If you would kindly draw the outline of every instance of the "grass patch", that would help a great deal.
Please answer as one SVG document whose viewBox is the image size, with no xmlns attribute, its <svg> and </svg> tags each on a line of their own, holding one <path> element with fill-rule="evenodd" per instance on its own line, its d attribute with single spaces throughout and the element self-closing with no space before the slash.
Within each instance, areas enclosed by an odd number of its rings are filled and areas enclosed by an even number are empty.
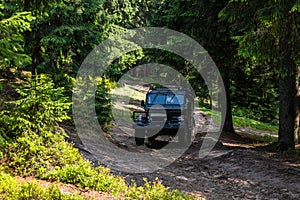
<svg viewBox="0 0 300 200">
<path fill-rule="evenodd" d="M 278 126 L 273 124 L 266 123 L 251 119 L 243 117 L 235 116 L 233 116 L 233 120 L 234 126 L 243 127 L 247 127 L 256 130 L 264 131 L 277 132 L 278 130 Z"/>
<path fill-rule="evenodd" d="M 246 127 L 254 130 L 272 132 L 277 132 L 278 130 L 278 126 L 273 124 L 261 122 L 256 120 L 238 116 L 233 115 L 233 122 L 234 126 L 242 127 Z M 206 113 L 211 116 L 213 113 L 213 111 L 206 106 L 204 105 L 200 105 L 199 108 L 202 111 Z"/>
</svg>

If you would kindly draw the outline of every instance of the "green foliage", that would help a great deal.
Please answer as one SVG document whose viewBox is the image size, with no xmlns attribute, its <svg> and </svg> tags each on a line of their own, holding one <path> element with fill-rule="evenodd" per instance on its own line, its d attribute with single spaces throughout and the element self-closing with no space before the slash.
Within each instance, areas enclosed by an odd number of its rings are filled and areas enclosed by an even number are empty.
<svg viewBox="0 0 300 200">
<path fill-rule="evenodd" d="M 127 186 L 123 178 L 112 175 L 109 173 L 109 169 L 102 167 L 94 168 L 89 161 L 82 159 L 78 151 L 65 142 L 62 137 L 55 137 L 52 142 L 43 140 L 41 136 L 36 135 L 36 139 L 25 137 L 21 137 L 15 142 L 6 146 L 5 155 L 1 159 L 2 171 L 10 171 L 17 175 L 28 176 L 34 176 L 48 180 L 74 184 L 81 188 L 112 193 L 112 194 L 120 197 L 124 196 L 131 199 L 176 199 L 195 199 L 193 197 L 175 190 L 174 191 L 170 190 L 157 181 L 150 183 L 145 180 L 145 186 L 138 187 L 134 184 L 133 186 Z M 43 142 L 37 143 L 38 139 Z"/>
<path fill-rule="evenodd" d="M 300 0 L 298 0 L 293 6 L 291 10 L 292 12 L 296 11 L 300 12 Z"/>
<path fill-rule="evenodd" d="M 0 124 L 1 124 L 0 133 L 4 160 L 8 161 L 4 164 L 18 174 L 27 175 L 40 175 L 56 166 L 60 166 L 70 161 L 75 161 L 79 157 L 72 157 L 72 153 L 76 152 L 68 144 L 63 142 L 65 135 L 63 130 L 59 128 L 58 123 L 69 118 L 67 111 L 70 105 L 63 93 L 63 88 L 54 88 L 54 85 L 50 78 L 44 75 L 40 75 L 28 82 L 24 82 L 22 87 L 16 89 L 20 96 L 18 100 L 5 102 L 1 111 L 1 115 Z M 63 150 L 63 155 L 60 154 Z"/>
<path fill-rule="evenodd" d="M 44 60 L 38 63 L 38 71 L 45 72 L 57 73 L 57 71 L 77 71 L 82 61 L 92 49 L 94 47 L 100 43 L 106 35 L 107 30 L 106 29 L 105 21 L 101 21 L 101 17 L 106 16 L 101 9 L 102 2 L 98 0 L 89 1 L 89 4 L 82 0 L 78 1 L 70 0 L 72 1 L 56 2 L 52 2 L 53 5 L 48 8 L 44 8 L 40 11 L 44 14 L 38 17 L 40 21 L 36 20 L 35 23 L 35 29 L 32 31 L 37 33 L 36 34 L 28 37 L 40 37 L 40 42 L 36 44 L 28 44 L 28 47 L 35 48 L 38 46 L 41 48 L 40 55 Z M 45 29 L 40 29 L 40 26 L 45 26 Z"/>
<path fill-rule="evenodd" d="M 235 126 L 240 127 L 244 127 L 264 132 L 266 131 L 269 132 L 277 133 L 278 131 L 278 127 L 277 123 L 266 123 L 253 119 L 252 120 L 253 116 L 248 113 L 252 111 L 247 110 L 245 111 L 237 111 L 233 112 L 233 121 Z M 202 111 L 208 114 L 208 115 L 212 115 L 213 114 L 212 111 L 207 104 L 201 104 L 199 107 L 201 111 Z M 247 117 L 247 113 L 249 116 L 251 117 Z"/>
<path fill-rule="evenodd" d="M 30 30 L 26 29 L 21 36 L 25 38 L 25 47 L 27 58 L 32 59 L 32 64 L 25 69 L 30 70 L 32 74 L 39 73 L 44 73 L 53 74 L 53 80 L 56 85 L 70 87 L 70 79 L 64 75 L 66 74 L 74 77 L 82 62 L 91 50 L 108 36 L 109 22 L 106 20 L 107 14 L 103 8 L 103 0 L 89 0 L 91 1 L 82 0 L 52 1 L 53 0 L 39 1 L 4 0 L 3 1 L 4 14 L 8 15 L 16 11 L 21 12 L 30 11 L 31 15 L 34 17 L 30 24 Z M 70 92 L 69 88 L 65 88 Z"/>
<path fill-rule="evenodd" d="M 109 192 L 115 195 L 119 195 L 123 193 L 127 190 L 127 186 L 124 180 L 120 177 L 114 176 L 109 173 L 109 169 L 101 167 L 94 168 L 88 161 L 81 159 L 75 164 L 68 164 L 60 168 L 58 168 L 47 173 L 42 177 L 45 179 L 60 181 L 65 183 L 69 183 L 74 184 L 82 188 L 87 189 L 91 189 L 105 192 Z"/>
<path fill-rule="evenodd" d="M 264 65 L 271 66 L 276 69 L 276 71 L 284 75 L 286 66 L 281 66 L 280 63 L 284 58 L 279 49 L 281 45 L 280 41 L 285 33 L 288 37 L 289 49 L 284 49 L 286 55 L 287 51 L 289 55 L 297 64 L 299 57 L 299 44 L 297 39 L 299 19 L 297 11 L 297 6 L 300 4 L 294 0 L 292 1 L 247 1 L 238 2 L 230 1 L 222 11 L 221 10 L 220 16 L 222 20 L 226 20 L 230 22 L 234 22 L 231 26 L 232 38 L 238 42 L 238 52 L 240 56 L 249 59 L 252 65 Z"/>
<path fill-rule="evenodd" d="M 264 1 L 250 0 L 244 1 L 230 1 L 220 14 L 222 19 L 232 23 L 230 27 L 231 37 L 237 41 L 238 45 L 238 55 L 245 60 L 249 67 L 263 68 L 267 71 L 275 72 L 276 76 L 279 81 L 279 131 L 278 130 L 279 137 L 278 148 L 281 150 L 286 150 L 289 148 L 294 148 L 295 129 L 298 125 L 294 119 L 297 111 L 294 100 L 297 88 L 295 80 L 297 76 L 299 63 L 299 20 L 298 3 L 294 0 L 289 1 L 279 0 Z M 255 108 L 261 108 L 261 102 L 257 102 Z M 260 88 L 257 84 L 254 90 Z M 268 112 L 267 109 L 258 112 Z M 275 110 L 271 108 L 271 113 Z"/>
<path fill-rule="evenodd" d="M 144 54 L 142 50 L 138 50 L 124 54 L 121 56 L 109 66 L 105 74 L 109 79 L 113 81 L 117 81 L 121 78 L 123 74 L 137 65 L 142 58 L 143 58 Z M 121 46 L 125 45 L 123 44 L 124 45 L 119 45 Z"/>
<path fill-rule="evenodd" d="M 148 15 L 150 14 L 148 8 L 148 0 L 121 0 L 123 1 L 117 0 L 105 0 L 103 7 L 106 11 L 108 13 L 108 17 L 107 17 L 111 24 L 113 24 L 127 29 L 140 27 L 140 26 L 144 25 L 147 21 Z"/>
<path fill-rule="evenodd" d="M 232 110 L 235 115 L 239 116 L 243 116 L 264 122 L 272 123 L 278 121 L 278 92 L 275 88 L 279 86 L 274 75 L 274 70 L 257 66 L 250 69 L 247 67 L 240 67 L 236 72 L 238 76 L 232 78 L 231 83 L 231 99 L 234 104 Z"/>
<path fill-rule="evenodd" d="M 48 135 L 58 131 L 57 123 L 70 118 L 69 117 L 67 112 L 71 104 L 67 102 L 67 97 L 64 96 L 63 92 L 64 92 L 63 88 L 54 88 L 54 84 L 50 78 L 44 75 L 40 75 L 32 79 L 30 83 L 25 82 L 23 87 L 16 89 L 20 96 L 20 99 L 13 101 L 6 102 L 1 111 L 1 116 L 0 122 L 1 126 L 0 133 L 3 136 L 7 136 L 11 137 L 35 133 L 47 136 Z"/>
<path fill-rule="evenodd" d="M 20 137 L 14 142 L 7 145 L 1 152 L 5 152 L 2 158 L 0 155 L 2 171 L 9 171 L 16 175 L 29 176 L 35 176 L 43 179 L 60 182 L 74 184 L 81 188 L 106 192 L 108 192 L 116 196 L 132 199 L 195 199 L 195 198 L 184 193 L 174 190 L 170 190 L 157 181 L 150 183 L 146 181 L 144 186 L 137 187 L 135 183 L 133 186 L 128 186 L 125 182 L 123 178 L 111 175 L 109 169 L 102 167 L 95 168 L 90 162 L 82 158 L 76 149 L 72 148 L 68 143 L 64 141 L 62 137 L 56 134 L 52 137 L 52 141 L 44 139 L 40 136 L 36 135 L 36 139 L 28 136 Z"/>
<path fill-rule="evenodd" d="M 219 69 L 223 77 L 223 80 L 227 89 L 229 88 L 229 80 L 232 74 L 234 74 L 234 66 L 232 56 L 234 52 L 235 43 L 230 37 L 228 30 L 228 23 L 220 21 L 218 18 L 219 11 L 226 5 L 226 1 L 201 1 L 193 0 L 185 1 L 176 0 L 172 1 L 162 1 L 153 3 L 155 8 L 153 16 L 151 19 L 153 24 L 157 26 L 164 26 L 185 33 L 194 39 L 207 50 L 210 55 Z M 217 90 L 208 92 L 207 85 L 211 83 L 205 83 L 201 76 L 194 68 L 194 67 L 187 63 L 177 62 L 177 64 L 173 65 L 179 71 L 187 78 L 195 90 L 197 96 L 201 102 L 209 102 L 209 96 L 217 96 Z M 163 55 L 162 59 L 168 60 L 171 58 Z M 210 80 L 209 74 L 204 78 Z"/>
<path fill-rule="evenodd" d="M 94 168 L 87 162 L 83 162 L 79 161 L 78 165 L 67 165 L 63 168 L 54 170 L 45 175 L 44 178 L 52 180 L 61 181 L 65 183 L 70 183 L 75 184 L 80 187 L 87 189 L 91 189 L 99 191 L 109 192 L 120 197 L 124 197 L 127 199 L 144 199 L 151 200 L 158 199 L 156 200 L 171 199 L 195 199 L 195 197 L 180 192 L 176 190 L 171 190 L 163 185 L 157 180 L 153 182 L 148 182 L 145 178 L 145 182 L 144 186 L 138 186 L 133 182 L 133 186 L 127 186 L 122 178 L 110 175 L 108 169 L 102 167 Z"/>
<path fill-rule="evenodd" d="M 29 199 L 50 200 L 54 199 L 69 200 L 79 200 L 84 199 L 84 198 L 76 194 L 68 195 L 69 194 L 64 194 L 59 190 L 57 186 L 54 185 L 50 187 L 46 188 L 42 187 L 38 182 L 34 181 L 27 182 L 23 182 L 12 176 L 2 171 L 0 171 L 0 198 L 3 199 L 9 200 L 22 199 Z"/>
<path fill-rule="evenodd" d="M 145 184 L 144 187 L 138 187 L 134 181 L 133 184 L 129 189 L 125 196 L 130 199 L 134 199 L 155 200 L 184 200 L 182 199 L 189 200 L 196 199 L 195 197 L 187 195 L 187 194 L 179 192 L 178 190 L 171 190 L 160 183 L 158 179 L 157 179 L 153 182 L 148 182 L 147 179 L 144 179 Z"/>
<path fill-rule="evenodd" d="M 12 102 L 7 103 L 2 111 L 4 117 L 1 122 L 4 126 L 0 135 L 6 134 L 1 146 L 0 156 L 1 170 L 21 176 L 31 176 L 74 184 L 82 188 L 108 192 L 120 197 L 126 196 L 134 198 L 140 191 L 144 191 L 141 197 L 145 199 L 186 199 L 193 198 L 177 191 L 170 191 L 161 184 L 151 184 L 146 182 L 144 187 L 129 187 L 122 178 L 110 174 L 109 169 L 102 167 L 95 168 L 90 162 L 82 158 L 78 151 L 65 141 L 65 135 L 62 129 L 60 129 L 56 123 L 68 118 L 65 111 L 69 107 L 69 103 L 64 103 L 67 99 L 64 97 L 62 88 L 54 89 L 51 79 L 44 75 L 39 75 L 30 83 L 25 83 L 22 88 L 17 89 L 20 95 L 20 99 Z M 17 196 L 28 198 L 39 197 L 39 195 L 44 195 L 45 199 L 54 197 L 61 195 L 57 189 L 45 190 L 40 189 L 35 185 L 30 184 L 23 187 L 19 190 L 15 189 L 16 193 L 9 193 L 12 199 Z M 102 78 L 102 89 L 108 91 L 113 84 Z M 10 141 L 8 135 L 12 138 Z"/>
<path fill-rule="evenodd" d="M 108 79 L 101 78 L 97 86 L 95 96 L 95 107 L 98 121 L 101 126 L 101 127 L 104 132 L 108 132 L 109 131 L 111 127 L 111 123 L 113 119 L 112 115 L 111 106 L 111 99 L 110 90 L 112 89 L 113 85 Z"/>
<path fill-rule="evenodd" d="M 57 71 L 57 73 L 52 74 L 52 78 L 56 88 L 64 88 L 64 93 L 66 96 L 71 97 L 72 95 L 72 91 L 75 81 L 75 79 L 73 75 L 68 73 L 65 71 Z"/>
<path fill-rule="evenodd" d="M 95 79 L 91 77 L 87 77 L 88 80 L 84 81 L 78 79 L 76 83 L 81 89 L 79 90 L 75 87 L 73 91 L 77 94 L 73 96 L 73 98 L 82 97 L 85 99 L 89 99 L 89 101 L 94 103 L 87 103 L 84 107 L 80 107 L 81 111 L 81 117 L 89 117 L 95 114 L 93 111 L 95 108 L 97 118 L 99 123 L 101 127 L 104 132 L 108 132 L 110 130 L 112 122 L 111 99 L 110 90 L 114 87 L 115 83 L 110 81 L 109 79 L 101 78 L 97 78 Z M 91 88 L 95 88 L 95 93 L 91 92 Z M 82 99 L 73 99 L 73 101 L 82 101 Z M 74 106 L 79 105 L 75 103 Z M 79 91 L 81 93 L 79 96 Z"/>
<path fill-rule="evenodd" d="M 16 175 L 27 176 L 33 176 L 53 181 L 60 181 L 64 183 L 71 183 L 85 189 L 91 189 L 99 191 L 108 192 L 120 197 L 124 196 L 131 199 L 139 198 L 144 199 L 194 199 L 194 198 L 178 191 L 172 191 L 165 187 L 161 184 L 156 182 L 152 183 L 145 182 L 145 186 L 141 187 L 133 186 L 127 186 L 123 178 L 112 175 L 109 173 L 109 169 L 102 167 L 94 168 L 89 161 L 83 159 L 76 149 L 75 149 L 65 141 L 63 136 L 59 134 L 53 134 L 48 137 L 35 134 L 33 133 L 29 135 L 18 137 L 14 142 L 6 143 L 6 146 L 1 150 L 0 159 L 1 166 L 2 171 L 9 171 Z M 24 195 L 28 194 L 27 189 L 19 193 L 13 195 Z"/>
<path fill-rule="evenodd" d="M 278 131 L 278 125 L 276 124 L 267 123 L 261 122 L 257 120 L 253 120 L 253 119 L 245 117 L 237 116 L 234 115 L 233 118 L 234 125 L 240 127 L 245 127 L 250 128 L 254 130 L 258 130 L 263 132 L 265 131 L 269 131 L 273 133 L 277 133 Z"/>
<path fill-rule="evenodd" d="M 79 160 L 83 158 L 78 154 L 78 150 L 72 147 L 71 145 L 64 141 L 64 136 L 59 133 L 54 133 L 48 132 L 42 136 L 31 132 L 30 134 L 23 136 L 18 137 L 15 141 L 11 142 L 6 142 L 4 146 L 1 149 L 4 158 L 0 160 L 1 164 L 11 171 L 16 175 L 41 177 L 46 173 L 56 168 L 64 166 L 67 164 L 75 164 Z"/>
<path fill-rule="evenodd" d="M 0 4 L 0 62 L 0 70 L 6 71 L 10 68 L 14 67 L 18 69 L 27 65 L 31 63 L 31 58 L 24 53 L 24 38 L 22 34 L 25 30 L 26 31 L 30 30 L 30 21 L 34 20 L 34 17 L 31 16 L 30 12 L 20 12 L 16 13 L 9 17 L 5 16 L 2 10 L 4 5 Z"/>
</svg>

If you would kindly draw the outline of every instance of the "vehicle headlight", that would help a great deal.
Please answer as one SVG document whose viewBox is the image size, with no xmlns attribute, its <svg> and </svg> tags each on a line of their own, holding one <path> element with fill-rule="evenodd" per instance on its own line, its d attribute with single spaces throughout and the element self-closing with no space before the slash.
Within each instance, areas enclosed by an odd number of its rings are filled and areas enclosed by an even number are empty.
<svg viewBox="0 0 300 200">
<path fill-rule="evenodd" d="M 149 122 L 150 121 L 150 117 L 149 116 L 139 115 L 138 116 L 136 119 L 136 122 Z"/>
<path fill-rule="evenodd" d="M 138 117 L 136 119 L 137 122 L 141 122 L 142 120 L 143 115 L 142 117 L 142 115 L 138 115 Z"/>
</svg>

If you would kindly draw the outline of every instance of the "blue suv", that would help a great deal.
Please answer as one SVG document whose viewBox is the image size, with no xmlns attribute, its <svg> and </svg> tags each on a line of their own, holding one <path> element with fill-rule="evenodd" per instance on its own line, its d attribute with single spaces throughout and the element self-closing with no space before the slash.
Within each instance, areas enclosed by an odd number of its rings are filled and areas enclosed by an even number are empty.
<svg viewBox="0 0 300 200">
<path fill-rule="evenodd" d="M 135 142 L 137 146 L 143 145 L 146 137 L 150 142 L 155 140 L 157 136 L 162 135 L 178 136 L 180 142 L 186 143 L 191 142 L 192 136 L 192 132 L 194 125 L 193 116 L 194 100 L 189 92 L 178 86 L 162 86 L 158 87 L 150 87 L 146 95 L 146 99 L 141 101 L 141 106 L 143 107 L 143 111 L 134 111 L 133 114 L 134 123 L 133 127 L 135 130 Z"/>
</svg>

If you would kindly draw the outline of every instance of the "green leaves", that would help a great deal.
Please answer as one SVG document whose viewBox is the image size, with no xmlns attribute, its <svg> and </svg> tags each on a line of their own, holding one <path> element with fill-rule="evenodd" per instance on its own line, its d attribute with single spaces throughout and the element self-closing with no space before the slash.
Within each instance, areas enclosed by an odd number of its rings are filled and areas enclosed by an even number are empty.
<svg viewBox="0 0 300 200">
<path fill-rule="evenodd" d="M 64 92 L 63 88 L 54 88 L 54 84 L 50 78 L 44 75 L 40 75 L 35 78 L 29 83 L 25 82 L 23 87 L 18 89 L 17 90 L 20 96 L 20 99 L 8 102 L 5 103 L 4 108 L 1 112 L 1 117 L 0 122 L 3 128 L 1 132 L 4 134 L 12 136 L 19 136 L 23 134 L 36 133 L 43 134 L 48 131 L 52 132 L 57 131 L 56 126 L 57 123 L 70 118 L 69 117 L 67 112 L 71 103 L 67 103 L 67 97 L 64 96 L 63 92 Z"/>
<path fill-rule="evenodd" d="M 61 191 L 60 191 L 59 187 L 54 184 L 50 187 L 46 187 L 41 183 L 34 179 L 29 181 L 23 180 L 18 177 L 13 176 L 8 173 L 6 173 L 1 170 L 0 175 L 0 198 L 3 199 L 9 200 L 16 199 L 29 199 L 50 200 L 54 199 L 71 200 L 81 200 L 85 199 L 84 197 L 80 196 L 77 194 L 66 194 Z"/>
<path fill-rule="evenodd" d="M 109 85 L 109 81 L 105 81 L 105 79 L 101 78 L 97 87 L 95 95 L 95 106 L 97 117 L 98 120 L 101 126 L 103 131 L 106 132 L 110 130 L 111 126 L 111 122 L 113 118 L 111 108 L 111 104 L 110 91 L 111 87 Z"/>
<path fill-rule="evenodd" d="M 291 50 L 290 54 L 295 55 L 297 51 L 296 47 L 297 35 L 297 26 L 293 26 L 297 23 L 295 13 L 290 12 L 298 9 L 299 2 L 293 1 L 249 1 L 238 1 L 240 2 L 231 1 L 222 11 L 219 15 L 221 18 L 234 23 L 231 25 L 232 35 L 236 37 L 239 45 L 238 49 L 240 56 L 251 60 L 252 64 L 257 65 L 271 65 L 277 63 L 279 63 L 282 58 L 279 52 L 280 45 L 279 42 L 280 38 L 284 32 L 288 32 L 289 47 Z M 241 12 L 244 17 L 242 19 L 240 14 Z M 281 71 L 283 70 L 278 68 L 278 65 L 277 70 Z M 244 26 L 247 22 L 248 26 Z"/>
<path fill-rule="evenodd" d="M 19 68 L 31 63 L 31 59 L 28 55 L 24 54 L 24 39 L 22 33 L 26 31 L 30 30 L 30 22 L 35 19 L 32 17 L 30 12 L 23 12 L 15 13 L 12 17 L 5 18 L 3 14 L 0 9 L 0 18 L 2 18 L 0 22 L 0 70 L 8 70 L 8 68 L 13 67 Z"/>
<path fill-rule="evenodd" d="M 294 11 L 300 12 L 300 0 L 298 0 L 293 6 L 291 10 L 292 12 L 296 12 Z"/>
</svg>

